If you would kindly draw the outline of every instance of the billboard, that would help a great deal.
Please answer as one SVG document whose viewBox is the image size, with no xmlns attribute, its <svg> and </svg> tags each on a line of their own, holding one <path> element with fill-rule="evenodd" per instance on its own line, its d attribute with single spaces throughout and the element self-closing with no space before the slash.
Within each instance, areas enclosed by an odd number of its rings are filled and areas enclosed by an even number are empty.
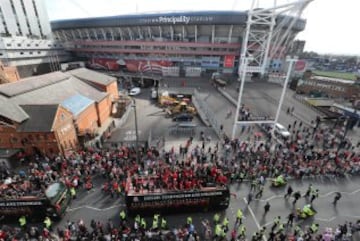
<svg viewBox="0 0 360 241">
<path fill-rule="evenodd" d="M 224 67 L 227 68 L 233 68 L 234 66 L 235 56 L 233 55 L 226 55 L 224 58 Z"/>
<path fill-rule="evenodd" d="M 120 66 L 125 66 L 126 68 L 129 72 L 146 73 L 155 73 L 162 74 L 162 67 L 171 67 L 173 66 L 173 62 L 169 61 L 163 61 L 141 60 L 116 59 L 98 58 L 93 58 L 89 63 L 89 67 L 94 69 L 98 69 L 114 71 L 118 71 L 120 70 Z"/>
<path fill-rule="evenodd" d="M 202 57 L 201 62 L 201 67 L 206 68 L 218 68 L 220 65 L 220 57 L 204 57 L 206 56 Z"/>
<path fill-rule="evenodd" d="M 307 66 L 307 62 L 304 60 L 298 60 L 295 64 L 294 70 L 297 72 L 303 72 L 305 71 Z"/>
</svg>

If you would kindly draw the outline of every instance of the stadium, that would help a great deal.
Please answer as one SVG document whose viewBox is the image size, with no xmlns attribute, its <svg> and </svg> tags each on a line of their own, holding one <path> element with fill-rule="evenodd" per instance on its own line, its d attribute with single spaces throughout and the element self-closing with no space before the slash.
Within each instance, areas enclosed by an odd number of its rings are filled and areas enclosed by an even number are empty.
<svg viewBox="0 0 360 241">
<path fill-rule="evenodd" d="M 73 54 L 77 59 L 86 61 L 91 68 L 115 71 L 123 71 L 143 73 L 154 73 L 166 76 L 199 76 L 205 73 L 218 72 L 231 74 L 237 72 L 243 37 L 245 33 L 248 15 L 248 11 L 201 11 L 199 12 L 180 12 L 157 14 L 141 14 L 52 21 L 51 26 L 56 39 L 65 42 L 65 48 Z M 283 48 L 289 48 L 298 33 L 304 30 L 306 22 L 302 19 L 298 19 L 291 27 L 290 40 Z M 284 30 L 294 17 L 281 15 L 276 18 L 276 24 L 285 20 Z M 278 56 L 270 61 L 270 66 L 277 68 L 281 66 L 284 56 Z"/>
</svg>

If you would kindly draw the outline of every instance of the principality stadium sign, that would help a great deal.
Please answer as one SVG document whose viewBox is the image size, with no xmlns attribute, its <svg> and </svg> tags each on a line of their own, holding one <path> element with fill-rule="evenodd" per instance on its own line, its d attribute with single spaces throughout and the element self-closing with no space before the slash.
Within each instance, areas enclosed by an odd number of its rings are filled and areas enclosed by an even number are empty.
<svg viewBox="0 0 360 241">
<path fill-rule="evenodd" d="M 160 23 L 172 23 L 174 24 L 179 23 L 183 23 L 188 24 L 190 21 L 190 17 L 184 16 L 176 16 L 178 17 L 173 16 L 171 17 L 159 17 L 158 20 Z"/>
<path fill-rule="evenodd" d="M 140 19 L 140 22 L 144 24 L 180 24 L 199 23 L 210 23 L 215 21 L 215 17 L 213 16 L 191 16 L 182 15 L 178 16 L 161 16 L 149 18 L 144 18 Z M 227 22 L 230 19 L 226 19 Z"/>
</svg>

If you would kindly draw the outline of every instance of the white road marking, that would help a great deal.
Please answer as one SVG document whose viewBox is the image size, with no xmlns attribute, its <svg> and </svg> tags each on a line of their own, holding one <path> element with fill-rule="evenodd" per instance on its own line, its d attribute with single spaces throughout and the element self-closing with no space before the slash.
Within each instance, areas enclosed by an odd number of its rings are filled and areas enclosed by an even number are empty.
<svg viewBox="0 0 360 241">
<path fill-rule="evenodd" d="M 330 222 L 334 220 L 335 219 L 337 218 L 334 216 L 328 219 L 324 218 L 315 218 L 315 220 L 326 222 Z"/>
<path fill-rule="evenodd" d="M 255 199 L 258 200 L 261 202 L 267 202 L 277 198 L 281 198 L 285 196 L 283 195 L 273 195 L 266 199 Z M 350 196 L 353 195 L 358 194 L 356 193 L 360 192 L 360 188 L 358 189 L 357 189 L 351 192 L 348 192 L 340 191 L 341 194 L 350 195 Z M 319 197 L 327 197 L 335 194 L 338 191 L 330 191 L 330 192 L 319 195 Z"/>
<path fill-rule="evenodd" d="M 244 197 L 243 199 L 244 201 L 247 205 L 247 207 L 252 217 L 253 218 L 256 225 L 259 231 L 261 228 L 261 227 L 253 211 L 248 203 L 247 199 Z M 264 241 L 267 241 L 267 239 L 265 235 L 262 236 Z"/>
<path fill-rule="evenodd" d="M 86 205 L 73 208 L 70 208 L 66 211 L 71 212 L 81 209 L 85 208 L 86 209 L 90 209 L 96 211 L 106 211 L 119 207 L 123 207 L 126 205 L 124 204 L 117 204 L 119 205 L 110 206 L 112 207 L 104 208 L 102 209 Z"/>
</svg>

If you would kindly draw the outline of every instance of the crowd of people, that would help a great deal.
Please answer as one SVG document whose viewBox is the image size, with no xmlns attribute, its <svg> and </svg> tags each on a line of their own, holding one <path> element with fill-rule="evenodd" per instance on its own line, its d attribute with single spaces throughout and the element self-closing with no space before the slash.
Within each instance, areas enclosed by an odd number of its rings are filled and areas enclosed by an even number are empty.
<svg viewBox="0 0 360 241">
<path fill-rule="evenodd" d="M 204 183 L 213 182 L 223 185 L 237 181 L 249 181 L 251 191 L 247 199 L 249 205 L 254 198 L 261 198 L 266 178 L 303 178 L 307 176 L 320 175 L 332 177 L 341 177 L 345 175 L 355 175 L 360 171 L 360 157 L 351 144 L 338 151 L 338 144 L 332 137 L 331 129 L 318 127 L 311 129 L 295 123 L 290 128 L 294 135 L 281 144 L 273 145 L 270 139 L 254 142 L 247 140 L 231 140 L 227 138 L 212 146 L 203 141 L 202 145 L 192 145 L 193 137 L 177 150 L 174 146 L 168 151 L 159 151 L 154 148 L 146 149 L 142 147 L 137 151 L 134 146 L 122 146 L 115 150 L 99 149 L 89 149 L 76 152 L 67 157 L 58 156 L 51 159 L 47 157 L 37 157 L 29 163 L 28 170 L 13 174 L 8 171 L 2 172 L 3 180 L 0 192 L 1 198 L 14 198 L 45 189 L 51 182 L 64 182 L 73 192 L 82 189 L 90 191 L 93 187 L 93 177 L 100 174 L 104 179 L 102 189 L 106 194 L 121 196 L 125 193 L 129 177 L 135 191 L 159 188 L 174 190 L 187 190 L 200 188 Z M 289 219 L 285 226 L 280 220 L 274 220 L 274 225 L 270 230 L 262 229 L 253 235 L 248 233 L 242 221 L 241 209 L 237 214 L 236 226 L 230 227 L 226 216 L 221 222 L 219 217 L 211 221 L 203 220 L 201 227 L 195 227 L 191 217 L 182 226 L 175 229 L 167 226 L 166 218 L 159 216 L 149 224 L 141 216 L 133 221 L 126 216 L 120 214 L 121 224 L 115 226 L 111 221 L 104 223 L 93 221 L 89 229 L 83 221 L 71 222 L 63 229 L 55 230 L 28 228 L 25 233 L 28 237 L 39 236 L 49 240 L 53 232 L 63 240 L 73 240 L 75 236 L 87 240 L 224 240 L 229 236 L 233 240 L 260 240 L 265 233 L 270 240 L 285 240 L 285 237 L 294 240 L 336 240 L 336 237 L 348 237 L 348 233 L 355 233 L 359 228 L 359 222 L 344 224 L 334 231 L 327 229 L 323 235 L 313 226 L 303 229 L 296 227 L 290 231 Z M 313 202 L 318 194 L 313 188 L 308 195 L 309 203 Z M 299 198 L 296 191 L 290 192 L 288 187 L 287 197 L 294 197 L 295 204 Z M 12 232 L 2 228 L 0 238 Z M 135 177 L 144 177 L 156 176 L 153 180 Z M 292 219 L 300 214 L 295 212 Z M 137 154 L 141 157 L 138 161 Z"/>
</svg>

